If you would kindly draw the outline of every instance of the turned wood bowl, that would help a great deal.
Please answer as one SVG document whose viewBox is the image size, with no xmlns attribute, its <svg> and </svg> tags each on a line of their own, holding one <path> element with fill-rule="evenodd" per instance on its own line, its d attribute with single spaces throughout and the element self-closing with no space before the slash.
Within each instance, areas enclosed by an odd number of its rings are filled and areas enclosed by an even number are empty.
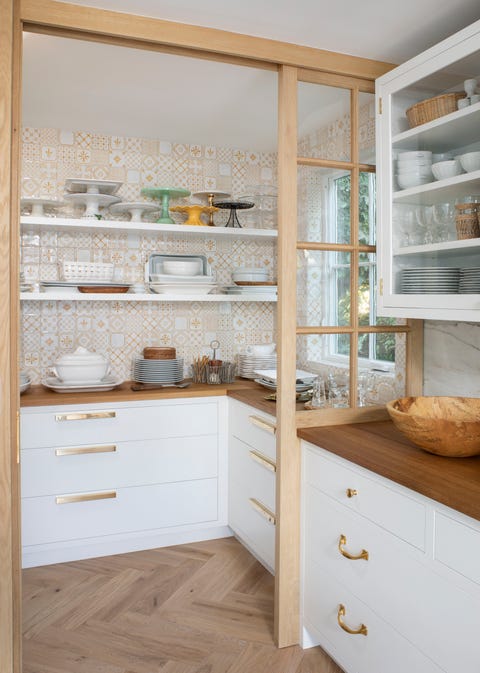
<svg viewBox="0 0 480 673">
<path fill-rule="evenodd" d="M 396 428 L 415 444 L 430 453 L 450 457 L 466 457 L 480 454 L 480 398 L 421 396 L 400 398 L 387 403 L 387 410 Z"/>
</svg>

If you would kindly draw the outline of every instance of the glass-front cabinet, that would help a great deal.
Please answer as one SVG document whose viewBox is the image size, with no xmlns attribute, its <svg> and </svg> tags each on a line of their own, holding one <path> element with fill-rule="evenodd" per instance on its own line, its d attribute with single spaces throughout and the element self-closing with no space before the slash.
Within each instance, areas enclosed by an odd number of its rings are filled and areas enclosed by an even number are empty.
<svg viewBox="0 0 480 673">
<path fill-rule="evenodd" d="M 378 79 L 376 85 L 377 127 L 377 194 L 378 314 L 382 316 L 476 321 L 480 321 L 480 20 L 472 25 Z"/>
</svg>

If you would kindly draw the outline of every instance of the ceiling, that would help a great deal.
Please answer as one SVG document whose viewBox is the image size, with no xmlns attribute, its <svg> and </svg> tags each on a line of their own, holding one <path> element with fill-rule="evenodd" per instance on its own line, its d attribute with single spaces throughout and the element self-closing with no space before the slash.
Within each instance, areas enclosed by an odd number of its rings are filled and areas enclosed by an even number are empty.
<svg viewBox="0 0 480 673">
<path fill-rule="evenodd" d="M 177 142 L 219 145 L 272 152 L 276 146 L 276 114 L 277 78 L 274 72 L 146 51 L 26 33 L 24 42 L 23 123 L 28 126 L 83 130 L 114 135 L 157 138 Z M 292 0 L 204 0 L 200 3 L 194 0 L 77 0 L 74 4 L 91 6 L 218 28 L 392 62 L 402 62 L 447 36 L 480 18 L 480 3 L 476 0 L 406 0 L 395 3 L 391 0 L 339 0 L 327 3 L 323 0 L 297 0 L 292 11 Z M 319 122 L 324 123 L 341 111 L 323 87 L 322 106 L 318 106 L 319 88 L 305 85 L 301 92 L 299 114 L 303 133 Z M 313 110 L 321 108 L 322 119 Z"/>
</svg>

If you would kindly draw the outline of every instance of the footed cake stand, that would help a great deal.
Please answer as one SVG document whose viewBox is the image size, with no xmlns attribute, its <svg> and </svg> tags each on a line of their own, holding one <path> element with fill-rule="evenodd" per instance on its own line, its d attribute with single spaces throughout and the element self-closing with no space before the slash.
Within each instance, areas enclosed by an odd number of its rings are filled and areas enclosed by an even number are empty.
<svg viewBox="0 0 480 673">
<path fill-rule="evenodd" d="M 214 206 L 213 201 L 215 198 L 222 199 L 230 197 L 230 193 L 225 192 L 217 190 L 206 190 L 204 191 L 200 191 L 193 194 L 194 197 L 203 199 L 207 199 L 208 204 L 210 207 Z M 209 217 L 208 226 L 215 226 L 213 218 L 213 211 L 211 211 Z"/>
<path fill-rule="evenodd" d="M 239 221 L 236 212 L 238 210 L 244 209 L 248 209 L 254 207 L 254 203 L 249 201 L 237 200 L 226 200 L 222 201 L 217 201 L 213 204 L 218 208 L 223 209 L 230 209 L 230 213 L 229 218 L 227 222 L 226 227 L 234 227 L 241 228 L 242 226 Z"/>
<path fill-rule="evenodd" d="M 188 215 L 187 220 L 183 223 L 186 225 L 201 226 L 205 226 L 205 224 L 201 219 L 201 214 L 208 214 L 211 218 L 214 212 L 218 211 L 218 208 L 214 206 L 204 206 L 197 204 L 192 204 L 194 205 L 174 206 L 170 207 L 170 211 L 183 213 Z"/>
<path fill-rule="evenodd" d="M 144 188 L 141 190 L 141 194 L 153 199 L 160 199 L 162 203 L 162 210 L 160 218 L 156 220 L 157 223 L 174 224 L 174 220 L 169 215 L 169 205 L 170 199 L 185 197 L 190 195 L 190 191 L 182 188 L 156 187 L 152 187 L 150 188 Z"/>
</svg>

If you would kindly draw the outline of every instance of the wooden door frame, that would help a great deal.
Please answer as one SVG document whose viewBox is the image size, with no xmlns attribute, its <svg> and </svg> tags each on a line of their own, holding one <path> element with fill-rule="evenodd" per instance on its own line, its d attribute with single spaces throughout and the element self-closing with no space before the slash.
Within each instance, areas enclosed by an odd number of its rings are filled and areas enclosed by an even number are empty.
<svg viewBox="0 0 480 673">
<path fill-rule="evenodd" d="M 286 105 L 285 93 L 291 85 L 293 69 L 300 68 L 369 80 L 373 80 L 391 69 L 391 64 L 303 46 L 213 29 L 47 0 L 0 0 L 1 27 L 0 76 L 0 294 L 0 469 L 0 631 L 1 673 L 21 673 L 20 560 L 18 457 L 17 431 L 19 404 L 17 373 L 18 305 L 18 235 L 20 94 L 21 75 L 20 60 L 22 30 L 192 56 L 279 70 L 281 85 L 279 105 Z M 277 557 L 282 556 L 276 579 L 276 640 L 280 647 L 299 642 L 298 604 L 299 566 L 298 550 L 285 555 L 285 550 L 293 546 L 288 531 L 295 531 L 298 540 L 298 507 L 291 502 L 300 500 L 298 474 L 289 476 L 289 464 L 296 465 L 298 448 L 293 442 L 295 416 L 286 411 L 291 402 L 286 386 L 294 371 L 292 355 L 284 346 L 281 358 L 284 386 L 280 385 L 279 416 L 277 420 L 279 439 L 283 445 L 283 475 L 279 492 L 280 511 L 286 512 L 279 527 Z M 281 279 L 291 267 L 291 218 L 283 217 L 279 224 L 280 255 L 278 272 Z M 279 124 L 281 152 L 279 174 L 285 189 L 292 169 L 290 156 L 293 144 L 285 144 L 282 127 L 293 117 L 291 109 Z M 291 287 L 284 283 L 279 292 L 279 313 L 285 316 L 291 296 Z M 280 203 L 285 202 L 285 194 L 280 196 Z"/>
</svg>

